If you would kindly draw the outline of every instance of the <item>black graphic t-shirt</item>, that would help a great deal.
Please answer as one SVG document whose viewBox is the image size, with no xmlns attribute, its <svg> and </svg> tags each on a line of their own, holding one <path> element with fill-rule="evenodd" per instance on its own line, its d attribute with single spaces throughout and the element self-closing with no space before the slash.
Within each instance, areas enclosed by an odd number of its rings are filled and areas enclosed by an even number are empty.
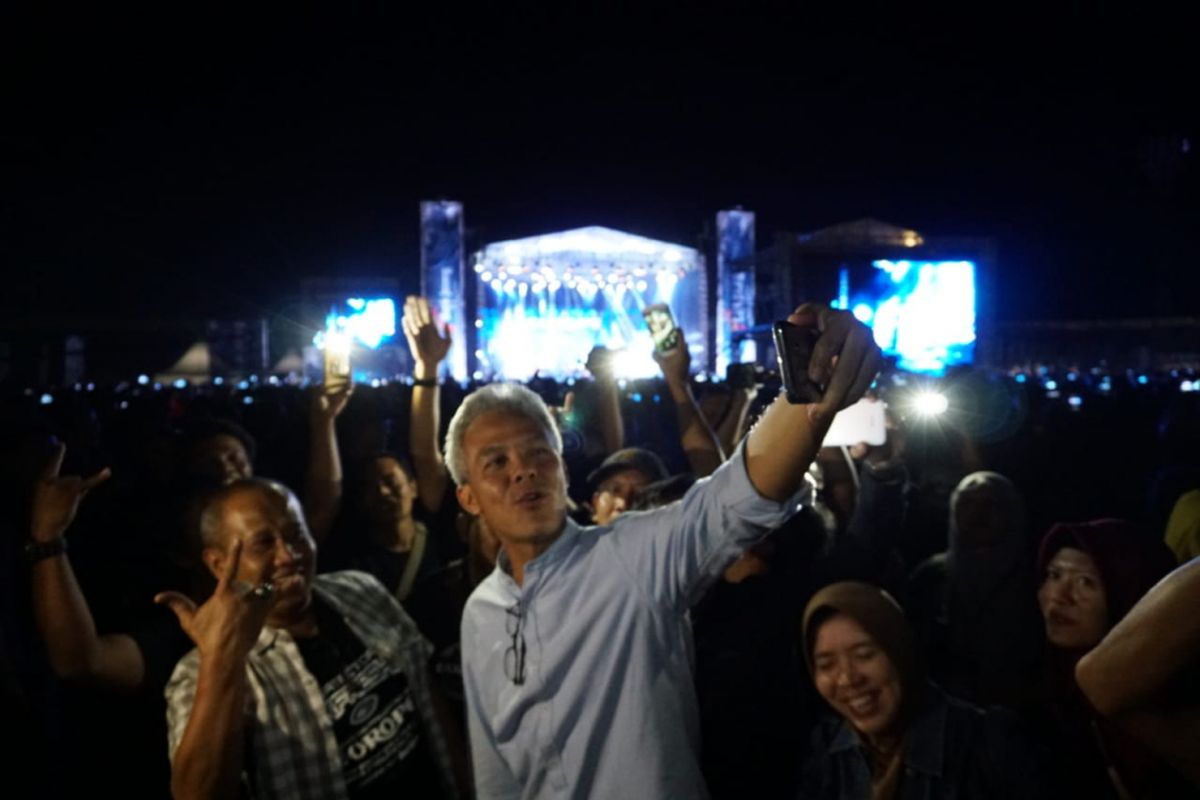
<svg viewBox="0 0 1200 800">
<path fill-rule="evenodd" d="M 339 746 L 343 775 L 350 798 L 368 798 L 406 796 L 426 798 L 443 798 L 445 793 L 422 729 L 422 723 L 406 675 L 364 646 L 337 613 L 314 596 L 314 606 L 320 632 L 317 637 L 295 640 L 307 667 L 320 684 Z"/>
</svg>

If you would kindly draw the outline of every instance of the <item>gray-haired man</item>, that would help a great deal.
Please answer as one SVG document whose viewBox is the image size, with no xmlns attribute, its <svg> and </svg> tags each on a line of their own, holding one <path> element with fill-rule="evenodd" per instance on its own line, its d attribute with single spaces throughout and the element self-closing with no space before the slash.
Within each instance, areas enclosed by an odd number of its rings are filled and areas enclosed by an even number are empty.
<svg viewBox="0 0 1200 800">
<path fill-rule="evenodd" d="M 463 667 L 476 786 L 480 798 L 703 797 L 706 793 L 698 763 L 698 715 L 692 685 L 687 609 L 709 583 L 745 549 L 779 525 L 796 509 L 805 474 L 836 411 L 857 400 L 871 384 L 881 360 L 869 330 L 847 313 L 812 305 L 799 307 L 790 321 L 820 330 L 810 375 L 827 388 L 821 405 L 793 406 L 777 399 L 730 462 L 694 486 L 680 502 L 651 512 L 622 514 L 609 525 L 585 528 L 568 519 L 560 437 L 542 402 L 529 391 L 514 385 L 487 386 L 466 399 L 450 424 L 446 454 L 461 506 L 484 519 L 503 547 L 496 569 L 475 591 L 465 609 L 462 631 Z"/>
</svg>

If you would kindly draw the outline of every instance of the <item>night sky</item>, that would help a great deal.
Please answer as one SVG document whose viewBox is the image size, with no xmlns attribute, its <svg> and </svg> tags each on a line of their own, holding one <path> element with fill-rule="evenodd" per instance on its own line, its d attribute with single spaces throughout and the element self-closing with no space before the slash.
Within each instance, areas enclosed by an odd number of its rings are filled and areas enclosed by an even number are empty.
<svg viewBox="0 0 1200 800">
<path fill-rule="evenodd" d="M 442 196 L 465 202 L 470 245 L 595 223 L 691 245 L 718 209 L 739 204 L 757 212 L 760 246 L 780 230 L 806 231 L 868 215 L 930 234 L 995 236 L 998 244 L 1002 319 L 1195 314 L 1200 256 L 1195 43 L 1178 11 L 1126 17 L 1005 11 L 1006 16 L 823 15 L 794 5 L 654 9 L 608 5 L 603 12 L 502 4 L 482 13 L 464 5 L 365 13 L 325 6 L 196 13 L 173 4 L 150 12 L 9 12 L 4 26 L 4 272 L 0 311 L 13 315 L 190 316 L 268 314 L 294 300 L 302 276 L 398 276 L 405 290 L 417 289 L 418 201 Z"/>
</svg>

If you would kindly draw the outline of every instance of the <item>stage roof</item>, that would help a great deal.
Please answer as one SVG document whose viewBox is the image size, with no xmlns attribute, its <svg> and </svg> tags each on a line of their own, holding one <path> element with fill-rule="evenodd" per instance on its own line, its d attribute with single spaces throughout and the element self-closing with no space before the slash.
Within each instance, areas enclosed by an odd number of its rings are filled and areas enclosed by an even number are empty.
<svg viewBox="0 0 1200 800">
<path fill-rule="evenodd" d="M 696 249 L 599 226 L 590 226 L 576 229 L 490 244 L 476 254 L 476 271 L 503 269 L 511 273 L 549 269 L 557 273 L 564 269 L 584 269 L 602 272 L 643 270 L 654 272 L 669 270 L 686 273 L 702 266 L 701 254 Z"/>
<path fill-rule="evenodd" d="M 901 248 L 918 247 L 924 243 L 923 237 L 916 231 L 870 218 L 865 218 L 858 220 L 839 224 L 808 233 L 796 234 L 796 240 L 801 246 L 816 249 L 853 249 L 885 247 L 890 248 Z"/>
</svg>

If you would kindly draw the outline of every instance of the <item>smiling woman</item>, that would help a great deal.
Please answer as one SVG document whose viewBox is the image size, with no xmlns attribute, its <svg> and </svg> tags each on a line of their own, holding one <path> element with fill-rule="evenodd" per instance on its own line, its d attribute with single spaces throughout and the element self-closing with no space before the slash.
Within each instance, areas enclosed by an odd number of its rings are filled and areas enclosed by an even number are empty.
<svg viewBox="0 0 1200 800">
<path fill-rule="evenodd" d="M 803 776 L 800 798 L 989 798 L 1038 796 L 1040 789 L 1039 771 L 1009 717 L 1001 712 L 986 712 L 950 697 L 926 680 L 911 628 L 896 602 L 883 590 L 863 583 L 843 582 L 826 587 L 811 600 L 804 614 L 803 647 L 816 689 L 836 715 L 817 728 Z"/>
</svg>

